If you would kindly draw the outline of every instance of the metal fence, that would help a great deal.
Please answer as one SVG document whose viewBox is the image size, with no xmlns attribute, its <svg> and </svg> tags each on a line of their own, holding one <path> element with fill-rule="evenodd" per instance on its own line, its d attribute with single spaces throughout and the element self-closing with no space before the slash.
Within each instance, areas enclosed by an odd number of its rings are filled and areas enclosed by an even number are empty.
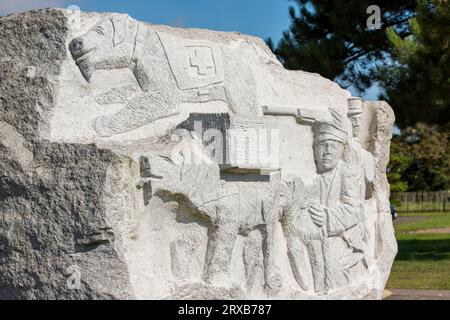
<svg viewBox="0 0 450 320">
<path fill-rule="evenodd" d="M 450 211 L 450 191 L 437 191 L 435 192 L 400 192 L 392 193 L 390 198 L 391 204 L 396 205 L 398 212 L 425 212 L 438 211 L 442 212 L 447 210 Z"/>
</svg>

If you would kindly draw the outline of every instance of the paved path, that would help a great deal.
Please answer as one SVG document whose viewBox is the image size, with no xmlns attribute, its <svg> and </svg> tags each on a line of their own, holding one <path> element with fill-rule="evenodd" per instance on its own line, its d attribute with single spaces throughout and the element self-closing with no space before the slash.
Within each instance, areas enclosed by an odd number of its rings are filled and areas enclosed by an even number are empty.
<svg viewBox="0 0 450 320">
<path fill-rule="evenodd" d="M 408 222 L 418 221 L 423 220 L 430 219 L 430 217 L 424 216 L 399 216 L 397 219 L 393 220 L 394 224 L 396 224 Z"/>
<path fill-rule="evenodd" d="M 419 229 L 408 233 L 413 234 L 450 234 L 450 227 L 444 227 L 440 228 Z"/>
<path fill-rule="evenodd" d="M 426 290 L 404 289 L 387 289 L 393 294 L 385 300 L 450 300 L 450 290 Z"/>
</svg>

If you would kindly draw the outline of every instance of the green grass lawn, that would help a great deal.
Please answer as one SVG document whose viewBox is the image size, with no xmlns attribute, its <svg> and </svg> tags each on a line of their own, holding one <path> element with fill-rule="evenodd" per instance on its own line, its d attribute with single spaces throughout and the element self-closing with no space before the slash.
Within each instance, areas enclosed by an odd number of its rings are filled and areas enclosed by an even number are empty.
<svg viewBox="0 0 450 320">
<path fill-rule="evenodd" d="M 400 222 L 395 222 L 394 225 L 398 242 L 398 253 L 392 269 L 391 274 L 386 287 L 391 288 L 426 289 L 450 290 L 450 234 L 414 234 L 413 232 L 421 229 L 442 228 L 450 228 L 450 212 L 444 213 L 428 213 L 424 214 L 420 213 L 404 215 L 399 216 L 423 216 L 427 218 L 423 220 Z"/>
</svg>

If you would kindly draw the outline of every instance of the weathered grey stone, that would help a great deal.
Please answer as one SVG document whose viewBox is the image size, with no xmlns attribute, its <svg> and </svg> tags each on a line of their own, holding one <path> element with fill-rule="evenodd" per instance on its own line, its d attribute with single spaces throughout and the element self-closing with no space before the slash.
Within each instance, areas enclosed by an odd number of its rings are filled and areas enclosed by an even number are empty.
<svg viewBox="0 0 450 320">
<path fill-rule="evenodd" d="M 124 14 L 103 14 L 54 9 L 33 11 L 0 17 L 0 198 L 0 299 L 248 299 L 380 299 L 397 249 L 389 209 L 389 187 L 385 174 L 394 115 L 386 102 L 369 102 L 351 98 L 349 92 L 316 74 L 285 70 L 261 39 L 239 34 L 159 26 L 137 21 Z M 202 126 L 198 131 L 194 121 L 199 120 Z"/>
</svg>

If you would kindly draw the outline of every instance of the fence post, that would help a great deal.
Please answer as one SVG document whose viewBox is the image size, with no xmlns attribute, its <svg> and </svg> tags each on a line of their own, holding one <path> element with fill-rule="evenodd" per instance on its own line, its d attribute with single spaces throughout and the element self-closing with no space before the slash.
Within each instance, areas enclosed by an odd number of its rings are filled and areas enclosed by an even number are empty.
<svg viewBox="0 0 450 320">
<path fill-rule="evenodd" d="M 421 199 L 420 197 L 421 202 L 420 206 L 421 210 L 422 213 L 424 210 L 424 193 L 422 190 L 421 195 Z"/>
<path fill-rule="evenodd" d="M 391 193 L 390 197 L 391 201 L 398 203 L 398 212 L 410 213 L 415 211 L 422 212 L 430 211 L 431 212 L 444 212 L 447 210 L 449 210 L 448 205 L 450 197 L 450 191 L 437 191 L 427 192 L 422 191 L 418 192 L 395 192 Z"/>
<path fill-rule="evenodd" d="M 409 206 L 408 197 L 408 193 L 405 193 L 406 203 L 406 212 L 409 213 Z"/>
<path fill-rule="evenodd" d="M 444 192 L 443 195 L 443 200 L 442 209 L 444 213 L 446 210 L 446 203 L 448 196 L 447 192 Z"/>
</svg>

